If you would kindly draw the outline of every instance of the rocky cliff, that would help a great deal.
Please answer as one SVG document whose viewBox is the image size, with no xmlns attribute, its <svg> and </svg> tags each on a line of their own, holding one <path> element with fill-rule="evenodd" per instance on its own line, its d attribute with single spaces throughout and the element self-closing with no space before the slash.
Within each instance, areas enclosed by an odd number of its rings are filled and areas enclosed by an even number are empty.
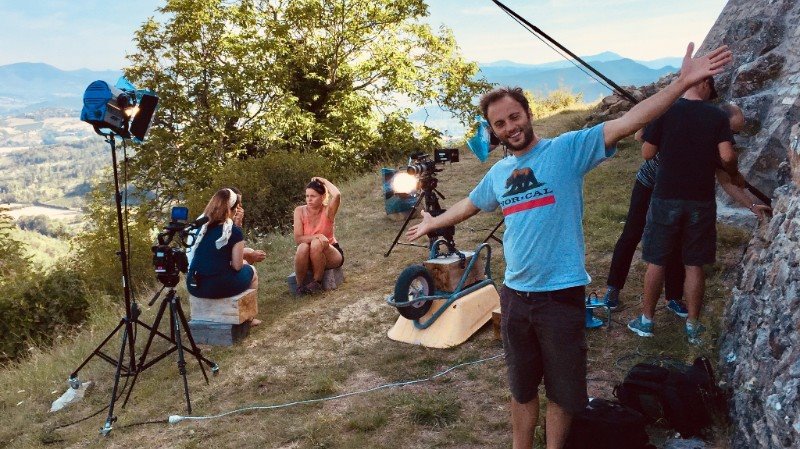
<svg viewBox="0 0 800 449">
<path fill-rule="evenodd" d="M 730 403 L 731 428 L 730 449 L 775 448 L 800 448 L 800 125 L 800 0 L 729 0 L 699 50 L 701 54 L 726 43 L 731 48 L 735 59 L 725 72 L 716 77 L 717 88 L 722 100 L 737 103 L 744 111 L 749 126 L 737 138 L 741 170 L 749 182 L 773 198 L 774 215 L 770 221 L 757 228 L 743 258 L 737 283 L 724 317 L 726 330 L 722 338 L 720 352 L 722 376 L 733 392 Z M 605 98 L 592 120 L 601 121 L 621 115 L 631 106 L 616 95 Z M 639 99 L 647 97 L 669 82 L 669 78 L 652 85 L 637 88 L 633 94 Z"/>
</svg>

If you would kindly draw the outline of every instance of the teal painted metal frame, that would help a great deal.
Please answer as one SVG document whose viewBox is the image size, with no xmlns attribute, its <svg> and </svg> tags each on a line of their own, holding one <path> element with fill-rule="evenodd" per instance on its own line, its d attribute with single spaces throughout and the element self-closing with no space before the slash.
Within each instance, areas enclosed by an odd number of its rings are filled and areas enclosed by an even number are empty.
<svg viewBox="0 0 800 449">
<path fill-rule="evenodd" d="M 446 301 L 426 320 L 422 322 L 418 319 L 414 321 L 414 326 L 418 329 L 426 329 L 454 302 L 462 297 L 489 285 L 496 286 L 492 278 L 490 265 L 491 259 L 491 247 L 486 243 L 482 243 L 477 246 L 474 254 L 467 265 L 455 289 L 451 292 L 436 290 L 433 295 L 427 296 L 421 296 L 413 300 L 398 302 L 394 301 L 394 295 L 390 295 L 386 298 L 386 302 L 390 305 L 396 307 L 405 307 L 417 302 L 425 300 L 446 299 Z M 486 278 L 464 289 L 463 288 L 467 278 L 478 258 L 479 253 L 486 248 L 487 254 L 484 270 Z"/>
</svg>

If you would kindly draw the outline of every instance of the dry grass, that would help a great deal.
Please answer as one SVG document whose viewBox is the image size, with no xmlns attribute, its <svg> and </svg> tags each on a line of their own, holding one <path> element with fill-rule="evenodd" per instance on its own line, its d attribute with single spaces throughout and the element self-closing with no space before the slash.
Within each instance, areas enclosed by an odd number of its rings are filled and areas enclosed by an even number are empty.
<svg viewBox="0 0 800 449">
<path fill-rule="evenodd" d="M 510 447 L 505 369 L 501 359 L 460 369 L 431 382 L 378 391 L 368 394 L 274 410 L 252 411 L 214 420 L 140 425 L 133 424 L 185 413 L 181 383 L 173 355 L 143 373 L 126 409 L 117 408 L 118 420 L 109 438 L 98 435 L 105 413 L 78 424 L 56 430 L 52 427 L 79 419 L 108 404 L 113 367 L 96 358 L 80 374 L 98 383 L 86 400 L 54 415 L 47 412 L 49 405 L 66 387 L 64 380 L 115 324 L 119 310 L 99 310 L 79 334 L 65 338 L 51 350 L 34 350 L 27 360 L 0 370 L 0 410 L 6 418 L 0 429 L 0 447 L 152 447 L 397 448 L 459 447 L 457 448 Z M 384 300 L 404 266 L 421 261 L 427 255 L 423 249 L 401 246 L 387 259 L 382 256 L 401 224 L 383 216 L 380 175 L 374 174 L 343 184 L 344 202 L 336 225 L 346 255 L 346 281 L 338 290 L 311 297 L 294 298 L 288 294 L 285 279 L 290 272 L 294 244 L 289 236 L 273 235 L 252 245 L 265 249 L 269 258 L 259 266 L 261 324 L 245 341 L 231 348 L 207 348 L 204 354 L 221 365 L 221 373 L 205 386 L 196 363 L 188 363 L 192 404 L 196 415 L 216 414 L 250 405 L 268 405 L 323 397 L 371 388 L 385 383 L 427 377 L 457 363 L 493 356 L 502 350 L 486 328 L 460 347 L 438 351 L 389 341 L 385 334 L 398 315 Z M 617 159 L 598 168 L 587 178 L 586 203 L 587 264 L 596 289 L 603 287 L 614 241 L 619 236 L 639 155 L 628 142 Z M 716 358 L 714 346 L 687 350 L 678 320 L 659 310 L 657 338 L 641 341 L 615 322 L 610 329 L 590 332 L 590 395 L 610 397 L 612 384 L 621 380 L 626 368 L 652 354 L 668 354 L 687 361 L 697 352 Z M 728 293 L 721 269 L 738 261 L 745 234 L 723 229 L 722 263 L 712 268 L 706 322 L 715 324 Z M 462 162 L 447 167 L 440 177 L 445 207 L 464 197 L 489 167 L 462 151 Z M 473 249 L 500 219 L 500 214 L 480 214 L 457 228 L 456 241 L 462 249 Z M 536 123 L 537 133 L 547 136 L 581 125 L 585 112 L 565 112 Z M 623 298 L 630 307 L 614 317 L 620 323 L 633 316 L 641 287 L 642 266 L 636 264 Z M 493 272 L 499 285 L 503 273 L 502 248 L 494 244 Z M 154 311 L 145 311 L 143 321 L 152 321 Z M 109 351 L 119 348 L 115 338 Z M 491 163 L 501 157 L 493 153 Z"/>
</svg>

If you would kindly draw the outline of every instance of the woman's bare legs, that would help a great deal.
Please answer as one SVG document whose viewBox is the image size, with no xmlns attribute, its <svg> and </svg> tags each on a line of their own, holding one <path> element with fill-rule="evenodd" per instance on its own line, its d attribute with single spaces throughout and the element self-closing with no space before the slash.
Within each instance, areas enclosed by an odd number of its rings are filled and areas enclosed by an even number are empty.
<svg viewBox="0 0 800 449">
<path fill-rule="evenodd" d="M 327 264 L 326 251 L 330 246 L 327 242 L 317 238 L 311 241 L 310 254 L 310 258 L 313 275 L 313 280 L 322 283 L 323 277 Z"/>
<path fill-rule="evenodd" d="M 295 257 L 295 263 L 294 263 L 297 286 L 300 287 L 306 284 L 305 276 L 309 269 L 310 265 L 310 253 L 311 245 L 308 243 L 302 243 L 298 245 Z"/>
</svg>

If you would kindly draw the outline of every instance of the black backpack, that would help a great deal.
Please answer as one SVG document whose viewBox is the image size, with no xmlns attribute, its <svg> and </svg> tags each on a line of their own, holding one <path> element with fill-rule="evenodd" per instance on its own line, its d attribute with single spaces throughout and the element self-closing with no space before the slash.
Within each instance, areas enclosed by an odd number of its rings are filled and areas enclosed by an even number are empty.
<svg viewBox="0 0 800 449">
<path fill-rule="evenodd" d="M 692 366 L 678 365 L 659 366 L 643 363 L 635 365 L 627 374 L 623 382 L 614 388 L 614 395 L 624 404 L 640 412 L 650 421 L 674 429 L 684 437 L 700 436 L 702 430 L 712 424 L 712 417 L 724 408 L 724 396 L 716 385 L 712 368 L 707 358 L 699 356 Z"/>
<path fill-rule="evenodd" d="M 655 447 L 649 444 L 649 438 L 645 430 L 647 419 L 640 413 L 615 401 L 594 398 L 590 401 L 585 410 L 573 416 L 568 437 L 565 444 L 564 449 L 655 449 Z"/>
</svg>

